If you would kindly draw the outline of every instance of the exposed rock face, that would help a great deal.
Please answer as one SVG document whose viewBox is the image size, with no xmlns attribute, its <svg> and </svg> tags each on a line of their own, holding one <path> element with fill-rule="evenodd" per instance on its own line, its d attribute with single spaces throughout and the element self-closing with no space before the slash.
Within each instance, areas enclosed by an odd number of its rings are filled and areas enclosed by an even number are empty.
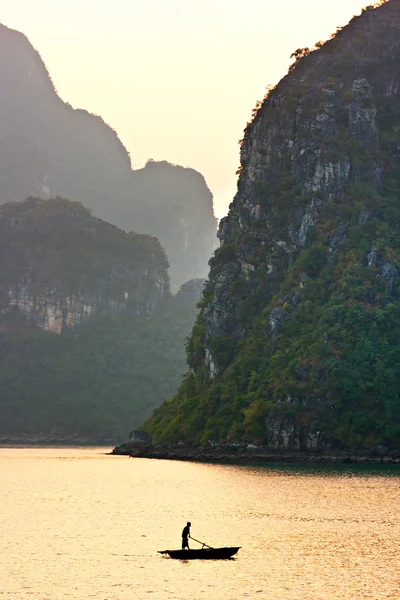
<svg viewBox="0 0 400 600">
<path fill-rule="evenodd" d="M 180 303 L 170 294 L 167 258 L 157 239 L 146 235 L 129 234 L 93 216 L 81 204 L 58 198 L 48 200 L 30 198 L 23 202 L 2 204 L 0 210 L 0 439 L 18 442 L 77 442 L 114 443 L 122 439 L 178 388 L 185 370 L 185 342 L 197 314 L 194 300 L 185 295 Z M 201 293 L 199 282 L 193 282 L 193 292 Z"/>
<path fill-rule="evenodd" d="M 396 284 L 399 280 L 399 276 L 397 268 L 390 264 L 391 263 L 386 263 L 381 270 L 381 277 L 385 278 L 386 284 L 386 288 L 388 292 L 394 292 Z"/>
<path fill-rule="evenodd" d="M 173 444 L 169 446 L 162 446 L 136 442 L 122 444 L 114 448 L 110 453 L 111 455 L 126 456 L 133 458 L 149 458 L 165 460 L 174 460 L 198 462 L 239 463 L 263 462 L 284 463 L 295 463 L 310 462 L 322 464 L 371 464 L 380 465 L 385 464 L 400 465 L 400 452 L 390 447 L 380 446 L 354 453 L 344 450 L 340 451 L 292 452 L 294 451 L 272 452 L 267 448 L 259 447 L 253 444 L 213 443 L 200 447 L 188 447 L 181 443 Z"/>
<path fill-rule="evenodd" d="M 331 444 L 355 445 L 400 440 L 400 432 L 395 415 L 400 408 L 398 359 L 400 326 L 398 294 L 400 243 L 397 232 L 400 226 L 400 114 L 398 108 L 400 100 L 400 0 L 390 0 L 378 8 L 369 7 L 329 41 L 300 60 L 265 99 L 246 128 L 241 150 L 241 166 L 237 192 L 226 218 L 221 221 L 218 234 L 221 246 L 210 261 L 210 274 L 202 302 L 202 312 L 187 347 L 191 372 L 173 402 L 160 409 L 146 426 L 157 441 L 180 441 L 207 443 L 207 439 L 253 441 L 275 448 L 292 448 L 310 450 Z"/>
<path fill-rule="evenodd" d="M 176 285 L 195 278 L 205 278 L 208 270 L 207 264 L 210 254 L 216 249 L 218 242 L 216 237 L 217 223 L 213 213 L 213 197 L 202 175 L 192 169 L 170 164 L 164 161 L 159 162 L 149 161 L 144 168 L 132 172 L 130 182 L 129 195 L 125 210 L 113 215 L 114 207 L 110 212 L 108 220 L 125 229 L 127 215 L 133 229 L 142 233 L 148 233 L 157 237 L 166 251 L 171 268 L 170 273 L 171 282 Z"/>
<path fill-rule="evenodd" d="M 97 311 L 111 314 L 125 311 L 147 318 L 160 310 L 169 294 L 169 283 L 166 258 L 156 238 L 126 233 L 93 217 L 81 205 L 60 199 L 46 200 L 31 198 L 24 202 L 4 204 L 0 209 L 0 247 L 1 257 L 0 280 L 0 312 L 4 314 L 13 310 L 19 310 L 43 329 L 60 333 L 67 327 L 82 322 Z"/>
<path fill-rule="evenodd" d="M 139 293 L 132 304 L 129 292 L 124 292 L 124 298 L 120 300 L 103 299 L 101 295 L 92 296 L 84 294 L 65 294 L 59 295 L 55 289 L 42 285 L 38 280 L 34 282 L 12 285 L 7 289 L 9 300 L 7 304 L 0 309 L 2 314 L 16 309 L 35 321 L 35 323 L 43 329 L 60 334 L 66 328 L 87 320 L 94 313 L 100 311 L 107 314 L 119 313 L 128 310 L 135 315 L 147 317 L 153 316 L 163 303 L 165 287 L 165 280 L 161 276 L 154 279 L 154 286 L 152 290 L 148 286 L 149 278 L 145 270 L 135 275 L 127 285 L 128 289 L 134 282 L 143 293 Z M 25 274 L 24 279 L 29 281 L 30 276 Z"/>
<path fill-rule="evenodd" d="M 397 34 L 400 7 L 397 0 L 374 11 L 368 11 L 318 51 L 312 52 L 276 88 L 265 100 L 253 121 L 246 129 L 241 151 L 241 171 L 237 193 L 230 207 L 229 215 L 221 221 L 218 233 L 221 245 L 232 243 L 236 246 L 234 260 L 221 268 L 212 258 L 210 278 L 214 288 L 214 297 L 205 311 L 205 346 L 212 357 L 207 340 L 224 333 L 238 337 L 245 335 L 245 329 L 237 323 L 238 304 L 235 294 L 229 293 L 229 286 L 241 276 L 249 281 L 249 290 L 261 284 L 267 301 L 277 290 L 276 279 L 281 280 L 298 253 L 307 246 L 315 226 L 321 221 L 320 213 L 323 206 L 338 199 L 345 189 L 360 182 L 367 171 L 372 176 L 374 188 L 380 185 L 382 166 L 376 163 L 372 155 L 379 143 L 376 119 L 380 107 L 382 120 L 387 98 L 396 103 L 399 97 L 400 75 L 395 65 L 395 55 L 400 54 L 400 45 Z M 345 226 L 331 238 L 329 252 L 334 255 L 345 236 Z M 353 158 L 357 147 L 362 148 L 372 156 L 360 165 Z M 278 314 L 279 309 L 273 309 L 271 319 L 276 324 L 282 319 Z M 375 44 L 366 44 L 373 32 L 377 39 Z M 384 31 L 388 37 L 383 41 Z"/>
<path fill-rule="evenodd" d="M 195 306 L 201 299 L 205 283 L 205 279 L 196 278 L 187 282 L 181 286 L 178 292 L 175 296 L 175 300 L 179 305 L 184 306 Z"/>
<path fill-rule="evenodd" d="M 87 298 L 83 299 L 75 296 L 68 296 L 61 299 L 57 298 L 51 290 L 43 290 L 43 294 L 38 297 L 32 293 L 30 286 L 22 286 L 17 284 L 8 289 L 9 301 L 8 305 L 2 308 L 2 313 L 9 312 L 10 310 L 17 309 L 28 317 L 34 319 L 36 323 L 43 329 L 57 333 L 61 333 L 66 327 L 74 325 L 88 318 L 92 312 L 96 311 L 96 301 L 92 298 Z"/>
<path fill-rule="evenodd" d="M 99 117 L 84 110 L 75 110 L 59 98 L 40 56 L 23 34 L 0 25 L 0 81 L 2 89 L 0 100 L 0 202 L 21 201 L 30 196 L 52 197 L 57 195 L 81 202 L 92 210 L 95 215 L 125 230 L 153 235 L 159 238 L 167 253 L 171 267 L 171 278 L 175 287 L 192 278 L 206 276 L 208 258 L 215 248 L 216 220 L 214 216 L 212 195 L 201 175 L 192 169 L 187 169 L 164 162 L 156 163 L 151 160 L 145 168 L 133 172 L 129 155 L 114 130 Z"/>
</svg>

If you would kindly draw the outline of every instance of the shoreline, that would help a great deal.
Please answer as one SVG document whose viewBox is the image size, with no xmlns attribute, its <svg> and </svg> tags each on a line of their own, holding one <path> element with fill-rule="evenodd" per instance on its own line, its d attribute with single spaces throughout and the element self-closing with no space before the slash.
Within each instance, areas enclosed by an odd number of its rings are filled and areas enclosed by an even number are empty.
<svg viewBox="0 0 400 600">
<path fill-rule="evenodd" d="M 89 447 L 92 446 L 102 446 L 113 447 L 116 441 L 112 440 L 95 440 L 83 438 L 81 439 L 58 439 L 48 438 L 50 439 L 38 438 L 11 437 L 7 438 L 0 438 L 0 447 L 15 446 L 25 447 L 40 446 L 46 447 L 55 446 L 68 446 L 72 447 L 85 446 Z"/>
<path fill-rule="evenodd" d="M 304 452 L 300 451 L 276 450 L 264 448 L 228 447 L 192 447 L 180 445 L 163 446 L 135 443 L 126 443 L 116 447 L 108 454 L 119 456 L 127 456 L 131 458 L 141 458 L 198 462 L 215 462 L 228 464 L 247 463 L 279 463 L 289 464 L 293 463 L 337 465 L 353 464 L 368 465 L 400 465 L 400 452 L 392 450 L 382 450 L 374 449 L 368 450 Z"/>
</svg>

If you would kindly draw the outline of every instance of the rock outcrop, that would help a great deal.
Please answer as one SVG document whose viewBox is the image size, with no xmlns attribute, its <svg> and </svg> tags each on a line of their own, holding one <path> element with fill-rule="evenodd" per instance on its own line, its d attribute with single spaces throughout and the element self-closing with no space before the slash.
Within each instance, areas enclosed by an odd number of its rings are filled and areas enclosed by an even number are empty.
<svg viewBox="0 0 400 600">
<path fill-rule="evenodd" d="M 113 314 L 126 311 L 145 318 L 152 316 L 161 309 L 169 295 L 168 263 L 157 239 L 144 235 L 128 234 L 91 216 L 88 210 L 78 203 L 61 199 L 45 200 L 30 198 L 24 202 L 6 204 L 0 207 L 0 313 L 4 314 L 17 309 L 43 329 L 60 333 L 67 327 L 75 325 L 87 319 L 96 312 Z"/>
<path fill-rule="evenodd" d="M 76 110 L 59 98 L 44 64 L 38 53 L 23 34 L 0 25 L 0 81 L 2 89 L 0 100 L 0 202 L 23 201 L 27 196 L 53 197 L 58 195 L 81 202 L 97 216 L 127 231 L 149 234 L 159 238 L 168 255 L 171 268 L 171 280 L 175 287 L 192 278 L 207 276 L 207 260 L 215 247 L 217 223 L 213 213 L 213 197 L 203 177 L 196 171 L 167 163 L 150 161 L 144 169 L 132 170 L 130 157 L 114 130 L 99 117 L 84 110 Z"/>
<path fill-rule="evenodd" d="M 347 188 L 368 180 L 373 189 L 379 190 L 383 171 L 378 156 L 379 141 L 377 121 L 378 108 L 381 108 L 380 118 L 389 99 L 396 102 L 400 79 L 391 51 L 398 48 L 396 37 L 397 26 L 391 21 L 390 11 L 398 11 L 397 0 L 377 11 L 366 11 L 361 19 L 354 19 L 348 29 L 340 32 L 322 48 L 306 56 L 263 102 L 254 119 L 246 128 L 241 150 L 241 170 L 237 193 L 230 207 L 229 215 L 222 220 L 218 234 L 221 247 L 230 243 L 234 245 L 235 259 L 220 269 L 218 253 L 211 261 L 210 279 L 215 286 L 216 292 L 205 313 L 205 337 L 212 339 L 217 334 L 234 332 L 237 337 L 245 336 L 245 329 L 236 323 L 237 310 L 235 294 L 228 294 L 229 285 L 242 276 L 249 284 L 249 290 L 256 285 L 264 286 L 265 298 L 277 292 L 276 278 L 282 279 L 295 258 L 308 244 L 317 224 L 326 218 L 322 208 L 340 198 Z M 331 236 L 329 251 L 334 255 L 345 234 L 345 226 Z M 363 48 L 364 40 L 369 38 L 373 31 L 376 38 L 375 43 Z M 266 275 L 260 279 L 258 275 L 266 264 Z M 380 69 L 383 62 L 387 71 L 384 77 Z M 382 40 L 387 27 L 388 40 Z M 220 319 L 221 312 L 227 315 L 227 319 Z"/>
<path fill-rule="evenodd" d="M 265 463 L 277 463 L 282 464 L 301 463 L 328 464 L 341 466 L 346 465 L 364 464 L 377 465 L 400 465 L 400 452 L 393 448 L 385 446 L 379 446 L 362 450 L 336 450 L 311 452 L 273 451 L 269 448 L 252 444 L 219 443 L 210 443 L 205 446 L 194 447 L 179 443 L 163 446 L 155 444 L 128 442 L 115 447 L 109 455 L 126 456 L 133 458 L 144 458 L 179 461 L 228 463 L 234 464 Z"/>
<path fill-rule="evenodd" d="M 398 360 L 400 349 L 396 336 L 400 331 L 398 291 L 400 256 L 400 164 L 399 160 L 400 42 L 400 0 L 390 0 L 376 8 L 370 7 L 312 52 L 300 50 L 295 53 L 299 58 L 286 76 L 256 109 L 253 121 L 247 125 L 242 145 L 238 190 L 226 218 L 221 221 L 218 235 L 221 246 L 210 261 L 209 281 L 204 290 L 201 313 L 187 346 L 190 372 L 175 398 L 157 411 L 146 427 L 156 440 L 206 444 L 208 439 L 248 440 L 272 448 L 290 448 L 310 450 L 331 445 L 357 445 L 400 441 L 400 431 L 395 414 L 400 409 Z"/>
<path fill-rule="evenodd" d="M 184 344 L 197 313 L 194 298 L 179 302 L 170 294 L 167 258 L 157 239 L 146 235 L 129 234 L 92 216 L 81 204 L 58 198 L 48 200 L 30 198 L 23 202 L 3 204 L 0 210 L 0 440 L 21 443 L 48 442 L 90 442 L 113 443 L 124 438 L 127 431 L 139 425 L 158 406 L 177 389 L 185 370 Z"/>
<path fill-rule="evenodd" d="M 178 292 L 175 296 L 175 302 L 181 306 L 194 306 L 200 301 L 202 296 L 205 283 L 205 279 L 196 278 L 185 283 L 181 286 Z"/>
<path fill-rule="evenodd" d="M 213 213 L 213 197 L 203 176 L 195 170 L 171 164 L 165 161 L 158 162 L 150 160 L 143 169 L 132 171 L 128 195 L 125 206 L 113 207 L 108 219 L 124 229 L 126 226 L 126 218 L 136 232 L 152 234 L 157 237 L 166 251 L 170 265 L 170 278 L 174 287 L 191 279 L 206 277 L 208 269 L 207 265 L 210 254 L 216 249 L 218 242 L 216 235 L 217 223 Z M 113 215 L 116 207 L 118 211 Z"/>
</svg>

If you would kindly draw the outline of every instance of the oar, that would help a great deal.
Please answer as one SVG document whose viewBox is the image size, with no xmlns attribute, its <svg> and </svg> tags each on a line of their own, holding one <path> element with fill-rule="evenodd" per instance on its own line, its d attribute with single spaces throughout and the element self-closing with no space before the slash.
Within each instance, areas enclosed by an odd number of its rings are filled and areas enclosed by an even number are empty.
<svg viewBox="0 0 400 600">
<path fill-rule="evenodd" d="M 190 535 L 190 539 L 191 539 L 195 541 L 200 544 L 202 544 L 203 548 L 205 547 L 203 546 L 206 546 L 211 549 L 212 549 L 214 548 L 196 539 L 191 536 Z"/>
</svg>

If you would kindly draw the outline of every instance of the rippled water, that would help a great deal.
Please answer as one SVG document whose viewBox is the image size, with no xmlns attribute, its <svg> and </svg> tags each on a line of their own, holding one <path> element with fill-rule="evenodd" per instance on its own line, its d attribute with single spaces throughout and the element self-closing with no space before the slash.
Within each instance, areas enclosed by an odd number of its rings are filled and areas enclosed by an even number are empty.
<svg viewBox="0 0 400 600">
<path fill-rule="evenodd" d="M 399 520 L 400 492 L 400 470 L 317 471 L 308 469 L 210 465 L 107 456 L 105 448 L 34 448 L 24 449 L 2 448 L 0 452 L 1 494 L 1 555 L 0 598 L 16 600 L 142 600 L 146 599 L 163 600 L 234 600 L 244 598 L 299 600 L 400 599 Z M 157 550 L 179 548 L 181 530 L 188 519 L 192 522 L 192 536 L 211 545 L 242 545 L 235 561 L 177 561 L 157 555 Z"/>
</svg>

